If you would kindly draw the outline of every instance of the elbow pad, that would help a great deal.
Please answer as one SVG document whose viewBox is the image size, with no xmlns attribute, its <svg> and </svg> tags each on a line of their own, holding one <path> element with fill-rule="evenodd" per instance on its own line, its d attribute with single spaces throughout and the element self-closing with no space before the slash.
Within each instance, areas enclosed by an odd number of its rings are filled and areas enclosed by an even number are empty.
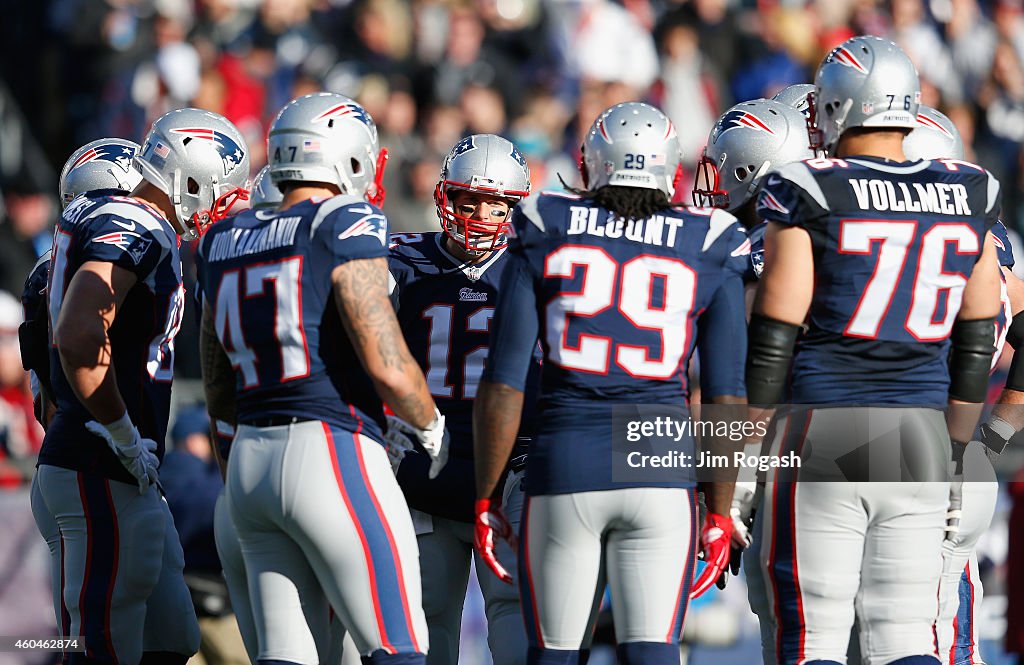
<svg viewBox="0 0 1024 665">
<path fill-rule="evenodd" d="M 992 357 L 994 353 L 994 318 L 966 321 L 957 320 L 953 326 L 951 336 L 952 346 L 949 363 L 950 377 L 949 398 L 972 403 L 983 403 L 987 394 Z"/>
<path fill-rule="evenodd" d="M 1007 332 L 1006 341 L 1014 350 L 1018 350 L 1024 340 L 1024 310 L 1014 316 Z"/>
<path fill-rule="evenodd" d="M 787 323 L 757 314 L 753 314 L 748 329 L 748 353 L 746 365 L 746 383 L 749 403 L 755 405 L 767 405 L 776 404 L 781 397 L 788 376 L 794 345 L 802 326 Z"/>
</svg>

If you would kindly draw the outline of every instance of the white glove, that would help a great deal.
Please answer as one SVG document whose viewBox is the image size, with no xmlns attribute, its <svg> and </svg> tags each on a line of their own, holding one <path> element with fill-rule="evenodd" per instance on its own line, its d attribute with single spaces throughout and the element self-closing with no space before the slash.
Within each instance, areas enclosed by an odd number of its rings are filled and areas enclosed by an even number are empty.
<svg viewBox="0 0 1024 665">
<path fill-rule="evenodd" d="M 730 512 L 734 527 L 732 540 L 733 546 L 743 549 L 748 548 L 752 541 L 752 536 L 750 532 L 750 527 L 752 523 L 756 483 L 749 481 L 736 481 Z"/>
<path fill-rule="evenodd" d="M 395 416 L 387 415 L 387 431 L 384 435 L 384 447 L 392 467 L 393 473 L 397 474 L 400 465 L 406 453 L 415 447 L 407 432 L 411 429 L 409 425 Z"/>
<path fill-rule="evenodd" d="M 106 440 L 111 449 L 122 464 L 137 481 L 140 494 L 145 494 L 151 484 L 156 484 L 158 480 L 157 469 L 160 463 L 155 453 L 158 447 L 156 442 L 150 439 L 143 439 L 126 412 L 120 419 L 105 426 L 97 421 L 89 421 L 84 425 L 88 431 Z"/>
<path fill-rule="evenodd" d="M 426 428 L 422 430 L 399 418 L 388 418 L 389 430 L 393 427 L 408 437 L 417 440 L 432 459 L 428 475 L 430 479 L 436 478 L 447 462 L 449 445 L 449 435 L 445 427 L 445 419 L 435 406 L 434 419 Z"/>
</svg>

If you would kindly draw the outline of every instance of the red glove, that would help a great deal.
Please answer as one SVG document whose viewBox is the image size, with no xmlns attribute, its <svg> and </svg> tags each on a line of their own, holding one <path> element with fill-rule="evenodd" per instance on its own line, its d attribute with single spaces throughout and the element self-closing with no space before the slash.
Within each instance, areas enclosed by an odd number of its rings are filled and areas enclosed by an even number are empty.
<svg viewBox="0 0 1024 665">
<path fill-rule="evenodd" d="M 724 575 L 727 575 L 727 569 L 730 558 L 730 548 L 734 528 L 731 517 L 708 512 L 706 517 L 701 536 L 701 551 L 706 565 L 701 574 L 694 582 L 691 588 L 690 598 L 694 599 L 700 596 Z"/>
<path fill-rule="evenodd" d="M 475 503 L 474 548 L 493 573 L 503 581 L 509 584 L 513 583 L 512 577 L 498 560 L 496 552 L 497 539 L 505 539 L 515 550 L 517 546 L 516 538 L 509 523 L 502 510 L 499 501 L 494 499 L 478 499 Z"/>
</svg>

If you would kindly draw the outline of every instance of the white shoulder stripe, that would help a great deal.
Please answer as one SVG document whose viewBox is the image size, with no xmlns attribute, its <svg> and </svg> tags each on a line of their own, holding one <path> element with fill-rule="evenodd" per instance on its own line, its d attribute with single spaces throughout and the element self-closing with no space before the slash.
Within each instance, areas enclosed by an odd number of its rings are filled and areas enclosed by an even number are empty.
<svg viewBox="0 0 1024 665">
<path fill-rule="evenodd" d="M 998 196 L 1000 188 L 1000 183 L 990 172 L 986 171 L 988 179 L 987 195 L 988 199 L 986 210 L 986 213 L 991 212 L 998 200 Z"/>
<path fill-rule="evenodd" d="M 40 266 L 47 262 L 51 260 L 52 250 L 48 249 L 38 258 L 31 272 L 35 272 Z"/>
<path fill-rule="evenodd" d="M 519 202 L 517 206 L 531 223 L 542 232 L 546 231 L 543 221 L 540 216 L 538 210 L 538 206 L 539 194 L 535 194 L 527 197 Z"/>
<path fill-rule="evenodd" d="M 148 209 L 141 204 L 124 201 L 109 201 L 89 213 L 89 217 L 95 217 L 108 214 L 124 218 L 137 223 L 149 231 L 167 233 L 171 230 L 169 222 L 159 219 Z"/>
<path fill-rule="evenodd" d="M 800 187 L 817 203 L 824 209 L 828 209 L 828 205 L 827 200 L 820 186 L 805 164 L 801 162 L 796 162 L 785 165 L 778 170 L 779 175 Z"/>
<path fill-rule="evenodd" d="M 330 198 L 320 204 L 315 217 L 311 225 L 309 237 L 313 238 L 318 228 L 329 214 L 342 207 L 353 203 L 366 202 L 361 198 L 352 195 L 342 194 Z"/>
<path fill-rule="evenodd" d="M 737 220 L 732 214 L 720 209 L 715 209 L 710 216 L 709 228 L 704 240 L 702 247 L 702 251 L 707 251 L 722 234 L 734 224 L 738 224 Z"/>
</svg>

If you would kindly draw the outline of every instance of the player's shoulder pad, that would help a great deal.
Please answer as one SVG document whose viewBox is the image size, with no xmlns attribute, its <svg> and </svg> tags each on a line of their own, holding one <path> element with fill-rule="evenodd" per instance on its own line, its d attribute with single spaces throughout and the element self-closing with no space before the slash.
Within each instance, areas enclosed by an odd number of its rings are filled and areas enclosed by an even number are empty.
<svg viewBox="0 0 1024 665">
<path fill-rule="evenodd" d="M 983 167 L 968 161 L 949 158 L 931 160 L 928 166 L 929 171 L 935 171 L 948 177 L 951 173 L 958 173 L 973 177 L 983 177 L 985 181 L 985 189 L 987 198 L 985 211 L 987 215 L 993 212 L 995 207 L 1000 201 L 1000 183 L 994 175 Z"/>
<path fill-rule="evenodd" d="M 765 180 L 765 188 L 786 184 L 797 187 L 823 208 L 828 208 L 827 200 L 817 178 L 822 174 L 832 172 L 833 168 L 825 168 L 835 164 L 837 160 L 829 160 L 825 158 L 815 158 L 786 164 L 768 174 Z"/>
<path fill-rule="evenodd" d="M 550 224 L 566 219 L 564 211 L 567 206 L 583 202 L 583 197 L 571 193 L 551 190 L 547 190 L 534 193 L 520 201 L 513 212 L 512 222 L 509 237 L 517 240 L 518 244 L 529 244 L 529 239 L 550 233 L 553 229 Z"/>
<path fill-rule="evenodd" d="M 337 239 L 342 240 L 359 236 L 369 236 L 377 238 L 383 247 L 388 247 L 388 223 L 385 214 L 378 208 L 362 198 L 350 195 L 338 195 L 318 203 L 310 228 L 310 238 L 312 239 L 322 227 L 338 233 Z M 325 225 L 326 220 L 331 223 Z"/>
</svg>

